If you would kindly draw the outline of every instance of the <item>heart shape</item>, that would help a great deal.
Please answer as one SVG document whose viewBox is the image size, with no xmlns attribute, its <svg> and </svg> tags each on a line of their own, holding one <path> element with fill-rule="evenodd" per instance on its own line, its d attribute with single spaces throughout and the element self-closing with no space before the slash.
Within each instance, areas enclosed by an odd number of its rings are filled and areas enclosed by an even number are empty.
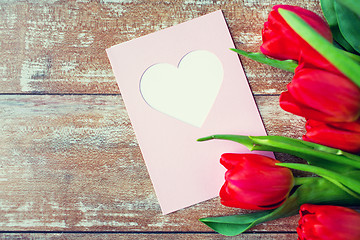
<svg viewBox="0 0 360 240">
<path fill-rule="evenodd" d="M 179 62 L 178 67 L 165 63 L 161 63 L 153 65 L 146 70 L 143 74 L 140 81 L 140 89 L 143 99 L 153 108 L 159 111 L 184 122 L 192 125 L 198 127 L 202 126 L 217 96 L 223 80 L 223 67 L 221 62 L 215 54 L 205 50 L 196 50 L 185 55 Z"/>
</svg>

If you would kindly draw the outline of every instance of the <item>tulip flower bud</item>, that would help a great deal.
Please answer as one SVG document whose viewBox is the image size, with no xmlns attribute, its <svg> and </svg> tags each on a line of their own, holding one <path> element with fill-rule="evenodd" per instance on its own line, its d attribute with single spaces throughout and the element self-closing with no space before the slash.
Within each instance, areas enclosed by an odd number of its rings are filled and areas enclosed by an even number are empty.
<svg viewBox="0 0 360 240">
<path fill-rule="evenodd" d="M 313 120 L 308 120 L 306 124 L 306 129 L 307 133 L 303 136 L 303 140 L 320 144 L 339 149 L 350 152 L 356 153 L 360 152 L 360 120 L 355 122 L 343 123 L 330 123 L 321 122 Z"/>
<path fill-rule="evenodd" d="M 282 109 L 297 115 L 302 116 L 308 119 L 313 119 L 318 121 L 331 122 L 352 122 L 359 118 L 360 114 L 360 90 L 356 85 L 343 75 L 315 68 L 303 68 L 300 66 L 296 69 L 293 81 L 287 85 L 288 91 L 282 93 L 280 97 L 280 105 Z"/>
<path fill-rule="evenodd" d="M 303 204 L 300 209 L 300 216 L 299 225 L 297 229 L 298 236 L 298 240 L 308 240 L 312 239 L 321 240 L 360 240 L 360 214 L 353 210 L 345 207 L 326 205 L 321 205 Z"/>
<path fill-rule="evenodd" d="M 291 59 L 294 60 L 298 60 L 300 55 L 300 51 L 310 51 L 313 58 L 323 57 L 319 54 L 307 43 L 287 24 L 278 11 L 279 8 L 285 9 L 295 13 L 324 37 L 330 41 L 332 41 L 332 35 L 329 26 L 324 20 L 314 13 L 308 10 L 299 7 L 287 5 L 276 5 L 270 13 L 267 22 L 264 23 L 264 27 L 262 31 L 262 37 L 263 43 L 260 48 L 261 52 L 266 55 L 281 60 Z"/>
<path fill-rule="evenodd" d="M 292 173 L 288 168 L 281 167 L 274 165 L 280 161 L 260 155 L 254 154 L 238 154 L 226 153 L 221 156 L 220 162 L 223 166 L 228 169 L 225 175 L 225 182 L 220 191 L 221 203 L 226 206 L 247 209 L 259 210 L 264 209 L 271 209 L 279 207 L 287 198 L 294 183 L 294 179 Z"/>
</svg>

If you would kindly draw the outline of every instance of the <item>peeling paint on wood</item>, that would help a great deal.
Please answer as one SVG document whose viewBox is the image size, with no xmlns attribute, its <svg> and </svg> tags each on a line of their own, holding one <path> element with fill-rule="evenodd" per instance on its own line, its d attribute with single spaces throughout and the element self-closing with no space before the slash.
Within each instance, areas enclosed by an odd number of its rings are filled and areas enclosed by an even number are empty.
<svg viewBox="0 0 360 240">
<path fill-rule="evenodd" d="M 166 216 L 162 216 L 144 163 L 121 97 L 117 96 L 53 96 L 49 95 L 29 96 L 20 95 L 16 96 L 0 96 L 0 137 L 3 141 L 0 150 L 0 190 L 0 226 L 2 230 L 95 230 L 99 229 L 106 230 L 113 229 L 121 231 L 155 231 L 181 229 L 192 231 L 203 231 L 207 229 L 196 219 L 202 216 L 228 214 L 233 211 L 220 206 L 217 200 L 213 200 Z M 285 114 L 277 105 L 278 97 L 258 96 L 256 100 L 268 132 L 295 137 L 299 137 L 303 123 L 301 119 L 289 114 Z M 284 230 L 284 220 L 273 225 L 261 226 L 258 230 Z M 286 127 L 292 121 L 296 131 L 290 130 Z M 287 229 L 295 228 L 295 221 Z"/>
<path fill-rule="evenodd" d="M 258 51 L 261 43 L 261 29 L 272 6 L 276 4 L 295 4 L 320 13 L 319 1 L 260 1 L 256 0 L 238 1 L 212 1 L 207 0 L 197 1 L 188 0 L 176 1 L 114 1 L 53 1 L 9 2 L 0 2 L 0 53 L 3 57 L 0 61 L 0 91 L 4 93 L 15 92 L 74 93 L 115 93 L 119 92 L 106 55 L 105 49 L 113 45 L 163 29 L 219 9 L 223 10 L 236 46 L 247 51 Z M 251 61 L 243 60 L 244 65 L 250 84 L 255 94 L 267 93 L 271 92 L 277 94 L 282 91 L 292 76 L 282 71 L 274 71 Z M 277 83 L 269 84 L 269 80 Z"/>
</svg>

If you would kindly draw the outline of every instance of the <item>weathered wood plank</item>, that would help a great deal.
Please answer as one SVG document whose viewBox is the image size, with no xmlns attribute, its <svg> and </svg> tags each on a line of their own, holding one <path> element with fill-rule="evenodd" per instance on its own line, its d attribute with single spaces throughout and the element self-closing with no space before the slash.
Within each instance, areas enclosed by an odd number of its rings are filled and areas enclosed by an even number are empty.
<svg viewBox="0 0 360 240">
<path fill-rule="evenodd" d="M 26 234 L 15 234 L 0 234 L 0 238 L 4 240 L 16 239 L 31 240 L 35 239 L 38 240 L 48 240 L 46 239 L 57 240 L 59 239 L 64 240 L 69 239 L 73 240 L 74 239 L 79 240 L 83 239 L 90 240 L 117 240 L 121 239 L 132 240 L 146 240 L 151 239 L 174 240 L 206 240 L 204 239 L 221 240 L 225 237 L 217 234 L 178 234 L 180 233 L 174 234 L 133 234 L 119 234 L 115 233 L 105 234 L 53 234 L 49 233 L 45 234 L 36 233 Z M 260 234 L 256 233 L 254 234 L 245 234 L 241 235 L 241 239 L 246 240 L 296 240 L 298 235 L 294 233 L 278 234 Z M 231 240 L 240 239 L 239 235 L 234 237 L 227 237 L 225 238 Z"/>
<path fill-rule="evenodd" d="M 207 0 L 199 1 L 190 0 L 166 1 L 147 0 L 61 1 L 0 1 L 0 63 L 0 92 L 7 93 L 41 92 L 52 93 L 119 93 L 111 68 L 105 53 L 105 49 L 111 46 L 197 17 L 216 10 L 222 9 L 226 18 L 236 46 L 242 49 L 250 51 L 258 51 L 261 41 L 261 29 L 272 6 L 278 4 L 288 4 L 297 5 L 321 13 L 318 0 L 301 1 L 285 0 L 279 0 L 211 1 Z M 242 58 L 243 65 L 254 93 L 259 94 L 274 94 L 283 91 L 291 78 L 292 74 L 259 64 L 250 60 Z"/>
<path fill-rule="evenodd" d="M 156 239 L 173 240 L 189 240 L 187 239 L 202 240 L 208 239 L 217 240 L 224 239 L 224 236 L 217 234 L 174 234 L 168 233 L 170 234 L 4 234 L 0 235 L 1 239 L 14 239 L 14 237 L 18 239 L 35 239 L 39 240 L 46 239 L 51 239 L 55 240 L 60 239 L 90 239 L 94 240 L 98 239 L 105 240 L 119 239 L 134 240 Z M 260 234 L 256 233 L 254 234 L 245 234 L 241 235 L 241 239 L 246 240 L 256 240 L 260 239 L 265 240 L 296 240 L 298 235 L 294 233 L 280 234 Z M 226 239 L 232 240 L 239 239 L 239 236 L 232 237 L 226 237 Z"/>
<path fill-rule="evenodd" d="M 80 231 L 202 231 L 209 231 L 209 229 L 196 220 L 201 217 L 225 215 L 246 212 L 242 210 L 226 208 L 220 205 L 218 197 L 189 208 L 168 215 L 162 216 L 144 163 L 133 131 L 120 95 L 110 96 L 82 95 L 0 95 L 0 230 L 22 230 L 59 231 L 63 230 Z M 276 96 L 258 96 L 256 98 L 268 132 L 288 136 L 301 137 L 302 119 L 286 113 L 279 109 Z M 256 227 L 254 231 L 294 231 L 297 223 L 297 216 L 267 223 Z M 281 156 L 283 161 L 292 161 L 293 157 Z M 290 131 L 290 122 L 292 127 L 297 131 Z"/>
</svg>

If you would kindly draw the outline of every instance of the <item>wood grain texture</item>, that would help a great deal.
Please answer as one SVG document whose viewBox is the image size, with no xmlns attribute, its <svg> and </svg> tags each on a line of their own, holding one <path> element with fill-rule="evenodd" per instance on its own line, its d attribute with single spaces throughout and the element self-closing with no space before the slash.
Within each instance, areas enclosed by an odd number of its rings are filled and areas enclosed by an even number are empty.
<svg viewBox="0 0 360 240">
<path fill-rule="evenodd" d="M 261 29 L 273 5 L 280 4 L 287 4 L 298 5 L 321 14 L 318 0 L 299 1 L 245 0 L 241 1 L 185 0 L 167 1 L 147 0 L 59 1 L 48 0 L 44 1 L 0 1 L 0 53 L 2 57 L 0 61 L 0 93 L 32 93 L 36 92 L 47 93 L 119 93 L 118 89 L 106 55 L 105 49 L 113 45 L 127 41 L 203 15 L 219 9 L 223 10 L 236 46 L 247 51 L 258 51 L 261 44 Z M 285 89 L 287 83 L 291 80 L 292 74 L 260 64 L 248 59 L 242 58 L 243 65 L 251 86 L 255 94 L 277 94 Z"/>
<path fill-rule="evenodd" d="M 245 211 L 222 207 L 217 198 L 166 216 L 162 216 L 143 160 L 121 97 L 113 96 L 80 95 L 76 96 L 35 96 L 17 95 L 13 96 L 0 96 L 0 137 L 2 141 L 0 149 L 0 226 L 0 230 L 60 230 L 82 231 L 86 230 L 149 231 L 207 231 L 210 230 L 196 220 L 202 217 L 240 213 Z M 299 137 L 300 131 L 292 132 L 282 126 L 297 122 L 296 127 L 302 125 L 302 120 L 290 114 L 283 114 L 277 103 L 277 97 L 259 96 L 257 99 L 267 130 L 278 134 Z M 296 217 L 267 223 L 256 227 L 253 231 L 293 231 L 296 225 Z M 293 161 L 287 155 L 280 160 Z M 272 116 L 278 116 L 276 120 Z"/>
<path fill-rule="evenodd" d="M 220 9 L 224 14 L 236 46 L 247 51 L 258 51 L 261 43 L 261 29 L 273 5 L 288 4 L 304 7 L 321 15 L 319 0 L 231 0 L 175 0 L 171 1 L 145 0 L 51 0 L 34 1 L 0 0 L 0 119 L 0 239 L 186 239 L 224 239 L 225 237 L 214 233 L 197 219 L 202 217 L 230 215 L 249 211 L 223 207 L 218 197 L 165 216 L 162 215 L 134 133 L 104 49 L 109 47 L 186 21 Z M 278 103 L 278 94 L 283 91 L 291 80 L 292 74 L 240 57 L 268 134 L 300 138 L 304 132 L 304 120 L 281 110 Z M 263 223 L 240 237 L 230 237 L 225 239 L 296 239 L 295 232 L 298 216 Z M 283 154 L 275 154 L 280 161 L 297 162 L 302 160 Z"/>
<path fill-rule="evenodd" d="M 205 239 L 218 240 L 223 240 L 224 236 L 217 234 L 170 234 L 116 234 L 117 233 L 109 234 L 36 234 L 0 234 L 0 239 L 5 240 L 17 239 L 30 240 L 41 240 L 45 239 L 54 240 L 65 240 L 69 239 L 73 240 L 85 240 L 89 239 L 98 240 L 144 240 L 151 239 L 174 240 L 201 240 Z M 244 234 L 240 237 L 243 240 L 296 240 L 298 235 L 294 233 L 280 234 L 262 234 L 256 233 L 254 234 Z M 230 240 L 241 239 L 237 236 L 233 237 L 226 237 L 226 239 Z"/>
</svg>

